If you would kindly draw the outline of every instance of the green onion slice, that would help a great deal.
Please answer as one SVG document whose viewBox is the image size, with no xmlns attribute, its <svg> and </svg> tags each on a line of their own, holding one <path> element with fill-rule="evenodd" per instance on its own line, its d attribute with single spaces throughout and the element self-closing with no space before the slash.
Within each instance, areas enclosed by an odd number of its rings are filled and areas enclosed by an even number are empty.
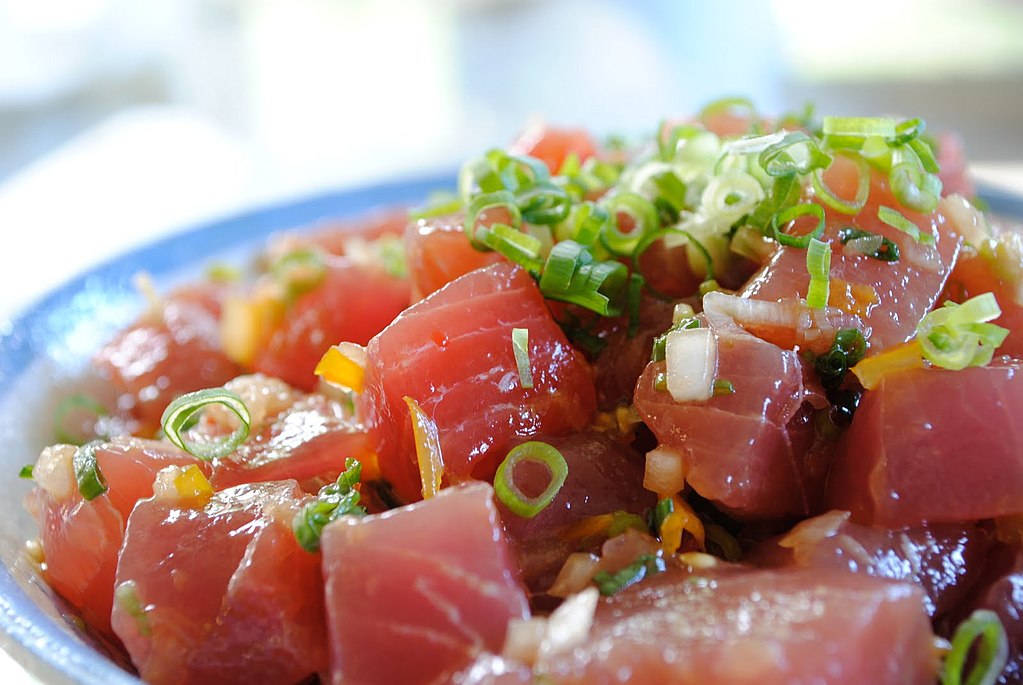
<svg viewBox="0 0 1023 685">
<path fill-rule="evenodd" d="M 24 479 L 28 479 L 30 480 L 34 478 L 34 465 L 25 465 L 19 472 L 19 478 Z"/>
<path fill-rule="evenodd" d="M 138 631 L 141 636 L 147 637 L 151 636 L 151 628 L 148 621 L 147 608 L 142 602 L 136 581 L 128 580 L 117 585 L 114 591 L 114 601 L 116 605 L 134 619 Z"/>
<path fill-rule="evenodd" d="M 69 415 L 81 412 L 97 418 L 107 416 L 109 412 L 106 407 L 92 396 L 82 393 L 76 393 L 62 399 L 55 410 L 54 419 L 54 434 L 57 442 L 64 444 L 79 445 L 83 443 L 81 437 L 73 434 L 67 430 L 66 425 Z"/>
<path fill-rule="evenodd" d="M 528 329 L 524 328 L 513 328 L 511 335 L 512 346 L 517 367 L 521 386 L 525 389 L 529 389 L 533 387 L 533 381 L 530 364 L 530 359 L 528 341 Z"/>
<path fill-rule="evenodd" d="M 970 366 L 984 366 L 990 362 L 997 347 L 1003 343 L 1010 331 L 989 322 L 1001 316 L 1001 310 L 994 295 L 989 292 L 972 298 L 960 304 L 949 302 L 924 316 L 917 328 L 917 337 L 925 358 L 937 366 L 953 370 L 960 370 Z"/>
<path fill-rule="evenodd" d="M 529 189 L 517 195 L 516 200 L 523 221 L 540 225 L 551 225 L 559 223 L 568 217 L 571 206 L 571 199 L 567 192 L 550 183 L 546 183 Z"/>
<path fill-rule="evenodd" d="M 923 119 L 917 118 L 900 121 L 895 128 L 895 134 L 892 140 L 892 146 L 900 146 L 906 144 L 922 135 L 926 129 L 926 123 Z"/>
<path fill-rule="evenodd" d="M 808 247 L 811 240 L 820 238 L 823 234 L 825 226 L 825 216 L 823 208 L 815 203 L 805 203 L 790 207 L 774 215 L 771 220 L 771 227 L 775 240 L 783 245 L 803 249 Z M 813 231 L 803 236 L 793 236 L 780 231 L 779 226 L 786 224 L 802 216 L 814 216 L 817 220 L 817 224 Z"/>
<path fill-rule="evenodd" d="M 567 219 L 563 225 L 565 229 L 564 233 L 558 232 L 561 240 L 569 239 L 589 247 L 596 243 L 611 220 L 610 213 L 602 206 L 590 201 L 585 201 L 573 206 L 570 211 Z"/>
<path fill-rule="evenodd" d="M 185 394 L 172 401 L 164 412 L 161 421 L 163 432 L 173 444 L 202 460 L 210 460 L 224 457 L 233 452 L 249 435 L 251 419 L 250 413 L 241 398 L 236 394 L 224 388 L 211 388 Z M 239 419 L 240 425 L 231 435 L 220 441 L 208 444 L 197 444 L 186 441 L 182 434 L 191 419 L 208 406 L 214 404 L 223 405 Z"/>
<path fill-rule="evenodd" d="M 101 440 L 94 440 L 77 448 L 72 460 L 73 468 L 80 494 L 86 501 L 90 501 L 102 495 L 108 491 L 109 487 L 99 467 L 95 451 L 106 443 Z"/>
<path fill-rule="evenodd" d="M 814 367 L 825 389 L 837 389 L 842 383 L 848 370 L 861 361 L 865 355 L 867 345 L 866 340 L 861 331 L 854 328 L 840 329 L 827 352 L 816 357 L 814 361 Z"/>
<path fill-rule="evenodd" d="M 713 392 L 714 396 L 726 396 L 735 394 L 736 390 L 734 384 L 730 381 L 726 379 L 715 379 L 713 386 Z"/>
<path fill-rule="evenodd" d="M 548 256 L 547 261 L 539 280 L 540 291 L 548 298 L 577 304 L 604 316 L 617 316 L 622 313 L 627 295 L 628 281 L 628 268 L 620 262 L 614 260 L 597 262 L 587 248 L 571 240 L 563 240 L 555 245 Z"/>
<path fill-rule="evenodd" d="M 945 658 L 941 676 L 941 685 L 995 685 L 1007 662 L 1009 654 L 1009 646 L 1006 633 L 997 614 L 991 610 L 977 609 L 958 626 L 953 636 L 951 649 Z M 968 659 L 972 653 L 974 657 L 972 670 L 964 674 Z"/>
<path fill-rule="evenodd" d="M 929 233 L 920 231 L 919 227 L 907 218 L 899 211 L 886 206 L 880 206 L 878 209 L 878 218 L 884 223 L 912 237 L 914 241 L 927 245 L 933 245 L 935 242 L 934 236 Z"/>
<path fill-rule="evenodd" d="M 482 244 L 499 253 L 534 274 L 538 274 L 544 262 L 541 252 L 543 248 L 543 243 L 539 238 L 507 225 L 498 223 L 477 234 L 481 239 Z"/>
<path fill-rule="evenodd" d="M 897 244 L 881 235 L 853 227 L 841 228 L 838 234 L 840 242 L 844 245 L 848 245 L 857 252 L 881 261 L 892 262 L 899 261 L 901 254 Z"/>
<path fill-rule="evenodd" d="M 603 571 L 594 574 L 593 580 L 602 596 L 612 596 L 625 589 L 640 582 L 645 578 L 666 571 L 667 567 L 663 558 L 653 554 L 644 554 L 637 558 L 634 562 L 614 573 Z"/>
<path fill-rule="evenodd" d="M 601 239 L 605 247 L 613 253 L 621 255 L 631 255 L 645 235 L 658 229 L 660 224 L 656 208 L 652 202 L 638 193 L 625 191 L 614 194 L 602 201 L 612 220 L 604 227 Z M 624 233 L 619 227 L 618 214 L 628 215 L 634 224 L 632 230 Z"/>
<path fill-rule="evenodd" d="M 930 144 L 922 138 L 918 138 L 910 141 L 908 145 L 917 155 L 924 170 L 929 173 L 937 175 L 940 171 L 940 166 L 936 158 L 934 150 Z"/>
<path fill-rule="evenodd" d="M 894 119 L 879 117 L 846 117 L 824 116 L 822 120 L 822 132 L 825 138 L 826 145 L 832 148 L 860 149 L 867 138 L 880 137 L 890 141 L 896 136 L 896 123 Z"/>
<path fill-rule="evenodd" d="M 700 254 L 706 263 L 707 275 L 707 280 L 713 280 L 715 276 L 714 262 L 709 250 L 693 235 L 688 231 L 675 227 L 667 227 L 648 234 L 638 243 L 632 257 L 633 272 L 642 274 L 642 255 L 658 241 L 670 236 L 679 236 L 685 238 L 685 244 L 694 247 Z M 668 295 L 657 291 L 647 284 L 647 288 L 665 300 L 675 299 Z"/>
<path fill-rule="evenodd" d="M 910 162 L 901 162 L 892 166 L 889 175 L 889 182 L 893 193 L 902 205 L 912 210 L 926 214 L 932 213 L 937 207 L 941 195 L 942 187 L 941 181 L 936 175 L 927 173 L 923 168 Z"/>
<path fill-rule="evenodd" d="M 515 201 L 515 197 L 510 191 L 500 190 L 478 195 L 472 199 L 468 206 L 464 228 L 466 233 L 474 247 L 478 249 L 483 249 L 487 246 L 484 241 L 484 237 L 491 229 L 484 226 L 477 226 L 480 215 L 490 210 L 501 209 L 505 210 L 509 215 L 512 227 L 517 229 L 521 224 L 521 214 Z"/>
<path fill-rule="evenodd" d="M 854 162 L 857 170 L 857 188 L 855 196 L 852 200 L 847 200 L 840 197 L 827 185 L 824 179 L 824 168 L 819 167 L 814 170 L 811 179 L 811 183 L 817 197 L 829 207 L 838 212 L 850 215 L 855 215 L 865 206 L 869 195 L 870 185 L 870 171 L 866 161 L 860 155 L 842 155 Z"/>
<path fill-rule="evenodd" d="M 801 131 L 787 133 L 782 140 L 770 145 L 759 154 L 758 162 L 767 174 L 773 177 L 790 176 L 796 174 L 806 174 L 816 170 L 825 169 L 830 165 L 832 158 L 822 150 L 814 140 Z"/>
<path fill-rule="evenodd" d="M 810 278 L 807 294 L 807 305 L 814 308 L 822 308 L 826 306 L 830 292 L 830 279 L 831 247 L 829 243 L 812 238 L 809 242 L 806 258 L 806 265 Z"/>
<path fill-rule="evenodd" d="M 538 441 L 530 441 L 519 445 L 512 449 L 498 468 L 494 483 L 496 495 L 508 509 L 519 516 L 526 518 L 533 518 L 547 507 L 553 500 L 563 485 L 568 473 L 568 466 L 562 454 L 554 447 L 546 443 Z M 550 480 L 544 491 L 535 497 L 529 497 L 514 483 L 514 472 L 518 464 L 528 461 L 538 463 L 546 467 L 550 476 Z"/>
<path fill-rule="evenodd" d="M 317 287 L 326 277 L 327 269 L 323 254 L 320 249 L 309 247 L 302 247 L 290 251 L 283 255 L 270 266 L 270 274 L 285 288 L 288 298 L 295 298 Z"/>
<path fill-rule="evenodd" d="M 364 516 L 367 510 L 359 504 L 361 495 L 357 487 L 361 478 L 361 462 L 349 457 L 345 461 L 345 469 L 335 482 L 321 488 L 315 501 L 307 503 L 292 520 L 292 530 L 300 546 L 311 554 L 319 551 L 322 532 L 326 525 L 344 516 Z"/>
</svg>

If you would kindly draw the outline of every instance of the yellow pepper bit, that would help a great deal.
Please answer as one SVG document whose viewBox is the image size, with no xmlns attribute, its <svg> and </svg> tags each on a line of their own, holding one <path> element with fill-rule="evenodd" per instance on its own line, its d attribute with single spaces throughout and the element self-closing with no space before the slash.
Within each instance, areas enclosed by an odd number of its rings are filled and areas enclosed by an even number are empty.
<svg viewBox="0 0 1023 685">
<path fill-rule="evenodd" d="M 875 356 L 864 359 L 851 369 L 866 390 L 870 390 L 877 387 L 885 375 L 901 370 L 923 367 L 923 355 L 920 343 L 915 339 L 910 342 L 895 346 Z"/>
<path fill-rule="evenodd" d="M 684 531 L 689 531 L 696 540 L 701 550 L 705 548 L 705 531 L 702 523 L 692 508 L 681 498 L 677 496 L 672 496 L 674 511 L 667 516 L 661 526 L 661 541 L 662 550 L 666 556 L 674 555 L 680 547 Z"/>
<path fill-rule="evenodd" d="M 213 495 L 214 491 L 212 486 L 201 470 L 194 465 L 190 465 L 179 473 L 174 479 L 174 486 L 181 500 L 195 500 L 205 502 Z"/>
<path fill-rule="evenodd" d="M 364 385 L 365 368 L 347 356 L 336 346 L 332 346 L 325 353 L 314 370 L 314 374 L 329 382 L 346 387 L 357 393 L 361 393 Z"/>
</svg>

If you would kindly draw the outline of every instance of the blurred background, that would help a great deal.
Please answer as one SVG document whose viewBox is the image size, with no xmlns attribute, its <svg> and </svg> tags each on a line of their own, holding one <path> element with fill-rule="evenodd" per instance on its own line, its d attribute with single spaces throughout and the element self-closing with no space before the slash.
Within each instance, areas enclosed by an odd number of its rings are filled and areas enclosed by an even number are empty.
<svg viewBox="0 0 1023 685">
<path fill-rule="evenodd" d="M 664 116 L 687 114 L 720 95 L 744 95 L 775 115 L 814 102 L 819 113 L 921 115 L 933 129 L 957 130 L 972 160 L 1012 163 L 1023 159 L 1023 3 L 1018 0 L 860 0 L 854 4 L 802 0 L 262 0 L 0 0 L 0 237 L 0 315 L 34 291 L 65 279 L 74 269 L 173 229 L 247 207 L 331 189 L 455 168 L 460 160 L 493 144 L 506 143 L 535 118 L 625 136 L 652 131 Z M 27 274 L 21 250 L 36 247 L 57 255 L 55 268 Z"/>
</svg>

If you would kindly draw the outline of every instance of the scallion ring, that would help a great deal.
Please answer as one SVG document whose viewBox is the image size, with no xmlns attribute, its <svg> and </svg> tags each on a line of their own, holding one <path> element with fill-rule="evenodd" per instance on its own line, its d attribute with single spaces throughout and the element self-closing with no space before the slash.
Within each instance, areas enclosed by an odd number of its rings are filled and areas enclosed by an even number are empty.
<svg viewBox="0 0 1023 685">
<path fill-rule="evenodd" d="M 940 179 L 935 175 L 927 173 L 923 168 L 910 162 L 902 162 L 892 166 L 889 175 L 889 180 L 892 191 L 901 204 L 909 209 L 926 214 L 933 212 L 937 207 L 941 195 L 942 185 Z"/>
<path fill-rule="evenodd" d="M 200 459 L 209 460 L 226 456 L 234 451 L 249 435 L 251 417 L 247 407 L 238 395 L 223 388 L 210 388 L 182 395 L 169 404 L 164 412 L 161 421 L 163 432 L 173 444 Z M 186 441 L 182 433 L 189 420 L 208 406 L 214 404 L 223 405 L 237 417 L 240 423 L 239 427 L 227 438 L 210 444 L 196 444 Z"/>
<path fill-rule="evenodd" d="M 517 229 L 521 224 L 521 214 L 516 203 L 514 193 L 504 190 L 485 193 L 473 197 L 467 208 L 464 230 L 475 248 L 480 249 L 485 249 L 484 237 L 490 229 L 484 226 L 477 226 L 480 216 L 488 211 L 501 209 L 507 212 L 509 221 L 512 227 Z"/>
<path fill-rule="evenodd" d="M 542 241 L 534 236 L 502 223 L 498 223 L 489 227 L 481 236 L 481 243 L 531 272 L 535 274 L 539 273 L 544 261 L 541 252 L 543 245 Z"/>
<path fill-rule="evenodd" d="M 568 217 L 571 206 L 571 199 L 567 192 L 550 183 L 545 183 L 528 189 L 516 195 L 516 201 L 523 221 L 534 224 L 543 225 L 554 225 L 564 220 Z"/>
<path fill-rule="evenodd" d="M 601 235 L 601 241 L 610 252 L 620 255 L 631 255 L 645 235 L 659 228 L 660 223 L 657 211 L 653 203 L 642 195 L 629 191 L 623 191 L 604 199 L 603 203 L 611 218 Z M 623 214 L 632 219 L 633 227 L 626 233 L 620 229 L 618 215 Z"/>
<path fill-rule="evenodd" d="M 642 275 L 641 258 L 650 247 L 659 240 L 672 235 L 684 237 L 687 245 L 691 245 L 700 253 L 707 265 L 707 279 L 711 280 L 715 278 L 713 259 L 710 253 L 704 245 L 688 231 L 673 227 L 667 227 L 648 234 L 638 244 L 632 257 L 633 272 Z M 676 299 L 669 294 L 660 292 L 646 281 L 646 289 L 661 299 L 669 300 Z"/>
<path fill-rule="evenodd" d="M 957 627 L 952 640 L 952 646 L 945 659 L 941 675 L 941 685 L 995 685 L 1008 660 L 1009 648 L 1007 636 L 997 613 L 989 610 L 977 609 Z M 974 657 L 972 670 L 964 674 L 968 659 L 972 653 Z M 974 650 L 974 645 L 979 639 L 979 643 Z"/>
<path fill-rule="evenodd" d="M 99 467 L 96 455 L 96 450 L 106 443 L 100 440 L 94 440 L 77 448 L 72 459 L 73 469 L 80 494 L 86 501 L 90 501 L 102 495 L 108 491 L 109 487 Z"/>
<path fill-rule="evenodd" d="M 559 229 L 559 240 L 569 239 L 586 246 L 594 245 L 611 220 L 608 210 L 602 206 L 590 201 L 584 201 L 572 207 L 566 220 Z"/>
<path fill-rule="evenodd" d="M 767 174 L 773 177 L 781 177 L 796 174 L 806 174 L 817 169 L 824 169 L 830 165 L 832 158 L 822 150 L 814 140 L 801 131 L 787 133 L 782 140 L 769 146 L 761 152 L 757 161 Z"/>
<path fill-rule="evenodd" d="M 825 226 L 825 218 L 824 209 L 817 203 L 805 203 L 792 206 L 774 215 L 771 220 L 771 227 L 774 239 L 782 245 L 803 249 L 807 248 L 812 239 L 819 239 L 823 234 Z M 817 219 L 817 224 L 811 233 L 800 236 L 794 236 L 781 232 L 779 227 L 803 216 L 811 216 Z"/>
<path fill-rule="evenodd" d="M 546 443 L 538 441 L 530 441 L 514 447 L 508 454 L 497 470 L 494 483 L 496 495 L 507 508 L 517 515 L 526 518 L 533 518 L 547 507 L 553 500 L 563 485 L 568 473 L 568 466 L 562 454 L 554 447 Z M 550 479 L 545 489 L 537 496 L 531 497 L 522 492 L 515 482 L 514 471 L 521 462 L 533 462 L 543 465 L 548 470 Z"/>
<path fill-rule="evenodd" d="M 854 198 L 850 200 L 839 197 L 827 184 L 824 179 L 825 169 L 819 168 L 815 169 L 811 177 L 811 183 L 817 197 L 829 207 L 838 212 L 850 215 L 855 215 L 865 206 L 869 195 L 870 185 L 870 172 L 867 162 L 861 156 L 844 154 L 843 156 L 855 164 L 857 172 L 857 189 Z"/>
</svg>

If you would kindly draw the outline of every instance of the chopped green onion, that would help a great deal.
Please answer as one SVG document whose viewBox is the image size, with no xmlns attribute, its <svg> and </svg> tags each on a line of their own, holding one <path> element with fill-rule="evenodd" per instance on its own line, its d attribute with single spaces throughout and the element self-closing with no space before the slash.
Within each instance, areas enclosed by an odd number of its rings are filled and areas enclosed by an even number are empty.
<svg viewBox="0 0 1023 685">
<path fill-rule="evenodd" d="M 912 210 L 927 214 L 933 212 L 937 207 L 941 194 L 942 187 L 940 179 L 936 175 L 927 173 L 923 168 L 910 162 L 901 162 L 892 166 L 889 176 L 890 185 L 893 193 L 902 205 Z"/>
<path fill-rule="evenodd" d="M 551 225 L 559 223 L 568 217 L 571 206 L 571 199 L 567 192 L 548 182 L 526 190 L 517 195 L 516 200 L 523 221 L 530 223 L 542 225 Z"/>
<path fill-rule="evenodd" d="M 94 440 L 77 448 L 72 460 L 73 468 L 80 494 L 86 501 L 90 501 L 104 494 L 109 487 L 99 467 L 96 455 L 96 450 L 106 443 L 100 440 Z"/>
<path fill-rule="evenodd" d="M 824 182 L 824 169 L 820 168 L 815 169 L 811 177 L 811 183 L 817 197 L 829 207 L 838 212 L 850 215 L 856 215 L 865 206 L 869 195 L 870 185 L 870 172 L 866 161 L 858 155 L 843 155 L 853 161 L 856 166 L 858 183 L 855 197 L 851 201 L 841 198 Z"/>
<path fill-rule="evenodd" d="M 722 114 L 733 114 L 737 116 L 744 116 L 748 117 L 751 129 L 757 118 L 756 108 L 750 99 L 741 97 L 726 97 L 717 99 L 709 103 L 702 108 L 698 115 L 698 119 L 702 122 L 706 122 L 708 118 Z"/>
<path fill-rule="evenodd" d="M 653 554 L 643 554 L 631 564 L 614 573 L 603 571 L 594 574 L 593 580 L 602 596 L 612 596 L 625 589 L 640 582 L 647 577 L 666 571 L 667 567 L 663 558 Z"/>
<path fill-rule="evenodd" d="M 771 227 L 775 240 L 783 245 L 803 249 L 809 246 L 811 240 L 818 239 L 823 235 L 825 224 L 825 216 L 823 208 L 819 205 L 814 203 L 805 203 L 790 207 L 774 215 L 771 220 Z M 780 231 L 779 226 L 790 222 L 802 216 L 814 216 L 817 220 L 817 226 L 808 234 L 800 236 L 793 236 Z"/>
<path fill-rule="evenodd" d="M 141 636 L 148 638 L 151 634 L 151 628 L 148 621 L 147 608 L 142 602 L 138 591 L 137 582 L 130 580 L 126 580 L 117 585 L 114 591 L 114 602 L 118 608 L 124 611 L 135 620 L 137 630 Z"/>
<path fill-rule="evenodd" d="M 713 259 L 708 249 L 694 236 L 689 231 L 673 227 L 668 227 L 647 234 L 637 245 L 632 257 L 633 270 L 641 273 L 641 259 L 643 255 L 654 243 L 669 236 L 678 236 L 685 239 L 685 244 L 693 246 L 703 258 L 707 266 L 707 279 L 713 279 L 715 273 Z"/>
<path fill-rule="evenodd" d="M 674 511 L 674 500 L 670 497 L 666 497 L 658 501 L 653 510 L 652 514 L 651 527 L 655 535 L 659 536 L 661 528 L 664 522 Z"/>
<path fill-rule="evenodd" d="M 806 265 L 810 278 L 807 294 L 807 305 L 814 308 L 822 308 L 827 305 L 830 292 L 830 279 L 831 247 L 829 243 L 812 238 L 807 249 Z"/>
<path fill-rule="evenodd" d="M 924 358 L 937 366 L 953 370 L 959 370 L 971 366 L 982 366 L 990 363 L 996 348 L 1003 343 L 1009 331 L 990 322 L 1002 314 L 994 295 L 989 292 L 972 298 L 960 304 L 946 302 L 944 306 L 928 313 L 917 326 L 917 339 L 921 346 Z"/>
<path fill-rule="evenodd" d="M 683 330 L 695 328 L 699 328 L 701 325 L 700 321 L 694 316 L 679 318 L 665 333 L 655 337 L 652 344 L 651 361 L 655 362 L 664 360 L 666 356 L 666 344 L 669 333 L 678 330 Z"/>
<path fill-rule="evenodd" d="M 767 174 L 773 177 L 790 176 L 796 174 L 806 174 L 816 170 L 826 169 L 832 161 L 830 156 L 822 150 L 814 140 L 801 131 L 787 133 L 782 140 L 769 146 L 759 155 L 758 162 Z"/>
<path fill-rule="evenodd" d="M 922 135 L 926 129 L 926 123 L 923 119 L 917 118 L 900 121 L 895 128 L 895 134 L 891 144 L 894 146 L 900 146 L 906 144 Z"/>
<path fill-rule="evenodd" d="M 708 551 L 710 551 L 712 545 L 717 547 L 719 551 L 719 556 L 727 561 L 738 562 L 742 555 L 742 550 L 738 541 L 724 527 L 712 522 L 704 522 L 705 535 Z"/>
<path fill-rule="evenodd" d="M 945 659 L 941 675 L 941 685 L 993 685 L 997 682 L 1008 660 L 1009 648 L 1008 638 L 997 613 L 983 609 L 977 609 L 958 626 L 953 636 L 951 648 Z M 963 673 L 972 654 L 972 669 L 967 673 Z"/>
<path fill-rule="evenodd" d="M 319 551 L 322 532 L 326 525 L 345 516 L 362 516 L 366 514 L 365 508 L 359 504 L 361 496 L 357 486 L 361 478 L 361 462 L 349 457 L 345 461 L 345 469 L 335 482 L 321 488 L 315 501 L 307 503 L 294 518 L 292 522 L 292 530 L 300 546 L 311 554 Z"/>
<path fill-rule="evenodd" d="M 612 521 L 607 530 L 607 537 L 614 537 L 619 535 L 629 529 L 635 529 L 645 533 L 649 531 L 646 521 L 639 515 L 618 510 L 612 513 Z"/>
<path fill-rule="evenodd" d="M 561 453 L 554 447 L 544 442 L 530 441 L 516 446 L 510 451 L 497 470 L 494 482 L 496 495 L 507 508 L 517 515 L 526 518 L 533 518 L 542 511 L 552 502 L 564 483 L 568 473 L 568 465 Z M 518 464 L 528 461 L 541 464 L 547 468 L 550 478 L 545 490 L 535 497 L 530 497 L 523 493 L 515 482 L 514 473 Z"/>
<path fill-rule="evenodd" d="M 916 242 L 927 245 L 933 245 L 935 241 L 934 237 L 930 233 L 922 232 L 917 225 L 908 219 L 897 210 L 881 205 L 878 209 L 878 218 L 884 223 L 905 233 L 914 239 Z"/>
<path fill-rule="evenodd" d="M 841 228 L 838 234 L 840 242 L 844 245 L 848 245 L 858 252 L 875 259 L 888 262 L 895 262 L 899 260 L 901 255 L 898 245 L 889 239 L 878 234 L 853 227 Z"/>
<path fill-rule="evenodd" d="M 617 316 L 622 313 L 627 294 L 628 280 L 628 268 L 619 261 L 595 261 L 588 249 L 572 240 L 562 240 L 552 248 L 539 280 L 539 287 L 547 298 L 577 304 L 605 316 Z"/>
<path fill-rule="evenodd" d="M 478 226 L 477 224 L 481 215 L 488 211 L 499 209 L 505 210 L 509 215 L 512 228 L 518 228 L 521 224 L 521 214 L 516 204 L 514 195 L 504 189 L 475 196 L 469 203 L 464 227 L 466 233 L 474 247 L 482 250 L 485 246 L 484 237 L 491 229 L 485 226 Z"/>
<path fill-rule="evenodd" d="M 896 123 L 894 119 L 879 117 L 845 117 L 825 116 L 822 120 L 822 131 L 827 145 L 833 148 L 842 148 L 859 149 L 868 137 L 881 137 L 887 140 L 893 139 L 896 134 Z"/>
<path fill-rule="evenodd" d="M 572 207 L 565 224 L 567 229 L 564 235 L 559 235 L 561 240 L 569 239 L 587 246 L 594 245 L 611 220 L 609 212 L 602 206 L 590 201 L 584 201 Z"/>
<path fill-rule="evenodd" d="M 295 298 L 317 287 L 326 277 L 327 269 L 322 252 L 318 248 L 305 247 L 292 250 L 283 255 L 270 266 L 270 274 L 284 287 L 288 298 Z"/>
<path fill-rule="evenodd" d="M 671 170 L 652 176 L 651 180 L 658 191 L 657 199 L 662 201 L 670 207 L 675 217 L 687 207 L 687 185 Z"/>
<path fill-rule="evenodd" d="M 732 395 L 736 392 L 734 384 L 730 381 L 726 379 L 715 379 L 713 388 L 714 396 L 725 396 Z"/>
<path fill-rule="evenodd" d="M 656 209 L 650 200 L 634 192 L 624 191 L 615 194 L 603 200 L 603 204 L 610 214 L 611 220 L 604 228 L 601 238 L 603 245 L 613 253 L 621 255 L 631 255 L 645 235 L 658 229 L 660 224 Z M 632 220 L 633 226 L 629 232 L 623 232 L 619 227 L 618 214 L 624 214 Z"/>
<path fill-rule="evenodd" d="M 440 217 L 455 214 L 462 210 L 464 205 L 462 199 L 457 195 L 449 193 L 438 193 L 430 197 L 424 207 L 418 208 L 409 212 L 409 218 L 413 221 Z"/>
<path fill-rule="evenodd" d="M 528 344 L 528 329 L 522 328 L 513 328 L 511 335 L 513 350 L 519 375 L 520 384 L 522 388 L 529 389 L 533 387 L 533 382 L 530 364 L 530 360 Z"/>
<path fill-rule="evenodd" d="M 166 437 L 175 445 L 202 460 L 210 460 L 224 457 L 233 452 L 249 435 L 251 416 L 245 404 L 237 394 L 223 388 L 211 388 L 182 395 L 171 402 L 162 415 L 161 424 Z M 208 406 L 214 404 L 223 405 L 239 419 L 240 425 L 231 435 L 220 441 L 208 444 L 199 444 L 186 441 L 182 434 L 191 419 Z"/>
<path fill-rule="evenodd" d="M 934 150 L 931 145 L 922 138 L 918 138 L 910 141 L 908 145 L 917 155 L 924 170 L 931 174 L 938 174 L 940 171 L 940 167 L 936 158 Z"/>
<path fill-rule="evenodd" d="M 33 479 L 34 475 L 33 471 L 34 467 L 33 465 L 25 465 L 19 472 L 19 478 L 24 479 Z"/>
<path fill-rule="evenodd" d="M 837 388 L 843 381 L 848 370 L 861 361 L 865 355 L 866 349 L 866 341 L 863 335 L 858 329 L 852 328 L 839 330 L 832 344 L 826 353 L 817 356 L 814 360 L 814 367 L 825 389 Z"/>
<path fill-rule="evenodd" d="M 540 253 L 543 247 L 542 241 L 534 236 L 521 231 L 505 224 L 498 223 L 477 234 L 481 239 L 481 243 L 523 267 L 528 271 L 535 274 L 539 272 L 543 264 L 543 258 Z"/>
<path fill-rule="evenodd" d="M 109 415 L 106 407 L 96 399 L 84 393 L 76 393 L 62 399 L 55 410 L 54 419 L 54 432 L 57 442 L 64 444 L 79 445 L 84 442 L 80 436 L 74 435 L 67 430 L 65 426 L 71 413 L 84 412 L 97 418 Z"/>
</svg>

